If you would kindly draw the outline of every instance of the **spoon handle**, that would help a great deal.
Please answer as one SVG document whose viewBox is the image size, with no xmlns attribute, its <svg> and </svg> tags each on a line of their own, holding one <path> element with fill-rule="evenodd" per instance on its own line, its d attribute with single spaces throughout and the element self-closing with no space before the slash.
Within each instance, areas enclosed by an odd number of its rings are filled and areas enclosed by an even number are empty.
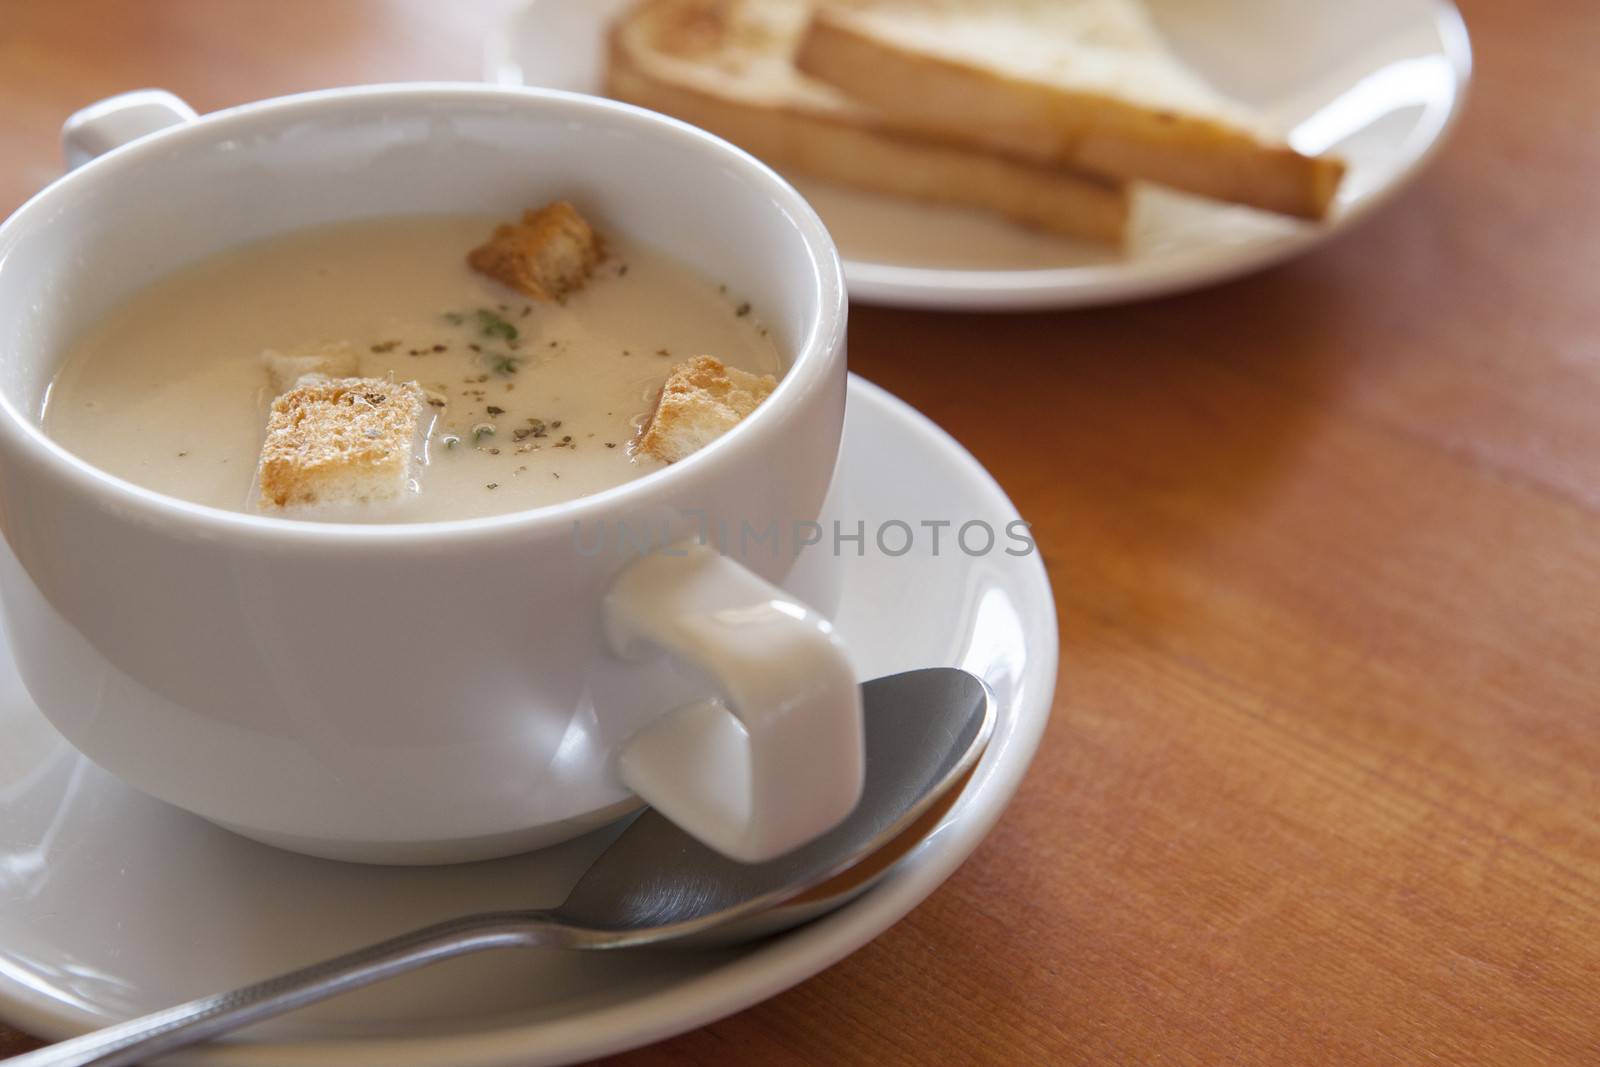
<svg viewBox="0 0 1600 1067">
<path fill-rule="evenodd" d="M 7 1067 L 72 1067 L 132 1065 L 312 1003 L 449 958 L 489 949 L 567 942 L 559 925 L 536 911 L 469 916 L 425 927 L 265 981 L 224 993 L 203 997 L 55 1044 L 7 1061 Z"/>
</svg>

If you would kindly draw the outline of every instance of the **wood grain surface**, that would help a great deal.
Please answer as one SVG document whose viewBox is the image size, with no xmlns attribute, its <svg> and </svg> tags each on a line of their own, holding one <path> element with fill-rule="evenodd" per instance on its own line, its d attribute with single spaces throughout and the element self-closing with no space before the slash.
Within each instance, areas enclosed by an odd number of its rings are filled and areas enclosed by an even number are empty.
<svg viewBox="0 0 1600 1067">
<path fill-rule="evenodd" d="M 1418 183 L 1368 223 L 1306 260 L 1210 291 L 1135 306 L 1078 313 L 989 317 L 853 309 L 851 365 L 943 424 L 986 464 L 1034 524 L 1060 601 L 1064 664 L 1051 727 L 1027 782 L 994 834 L 944 888 L 887 934 L 825 973 L 750 1011 L 613 1062 L 631 1067 L 702 1062 L 781 1064 L 1600 1063 L 1600 212 L 1599 5 L 1561 0 L 1465 4 L 1479 63 L 1471 103 L 1452 145 Z M 57 128 L 72 109 L 118 90 L 160 84 L 204 109 L 336 83 L 476 75 L 480 37 L 506 4 L 10 0 L 0 3 L 0 211 L 8 211 L 57 173 Z M 0 1056 L 32 1046 L 26 1036 L 0 1027 Z"/>
</svg>

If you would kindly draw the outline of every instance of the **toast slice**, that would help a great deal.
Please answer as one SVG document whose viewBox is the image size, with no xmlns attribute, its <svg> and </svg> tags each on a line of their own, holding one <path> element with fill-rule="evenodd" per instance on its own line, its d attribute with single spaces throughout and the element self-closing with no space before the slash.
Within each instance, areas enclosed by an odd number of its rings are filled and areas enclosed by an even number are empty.
<svg viewBox="0 0 1600 1067">
<path fill-rule="evenodd" d="M 273 401 L 257 473 L 257 510 L 269 514 L 389 502 L 405 496 L 420 468 L 424 441 L 430 421 L 425 392 L 416 382 L 396 383 L 381 379 L 355 378 L 332 379 L 311 375 Z"/>
<path fill-rule="evenodd" d="M 969 141 L 1048 164 L 1062 164 L 1121 178 L 1147 180 L 1213 198 L 1310 219 L 1325 218 L 1345 169 L 1337 158 L 1305 156 L 1268 131 L 1248 109 L 1221 96 L 1173 55 L 1138 0 L 826 0 L 808 26 L 794 58 L 798 68 L 912 129 Z"/>
<path fill-rule="evenodd" d="M 927 202 L 983 209 L 1049 232 L 1121 244 L 1130 214 L 1126 183 L 1023 160 L 936 136 L 912 132 L 851 101 L 843 93 L 798 73 L 792 59 L 812 11 L 808 0 L 641 0 L 613 25 L 608 37 L 607 95 L 684 119 L 732 141 L 776 167 L 875 192 Z"/>
<path fill-rule="evenodd" d="M 726 366 L 714 357 L 702 355 L 675 365 L 665 383 L 654 410 L 638 442 L 637 451 L 669 463 L 678 461 L 717 439 L 751 413 L 776 388 L 776 379 L 770 375 L 757 375 Z"/>
</svg>

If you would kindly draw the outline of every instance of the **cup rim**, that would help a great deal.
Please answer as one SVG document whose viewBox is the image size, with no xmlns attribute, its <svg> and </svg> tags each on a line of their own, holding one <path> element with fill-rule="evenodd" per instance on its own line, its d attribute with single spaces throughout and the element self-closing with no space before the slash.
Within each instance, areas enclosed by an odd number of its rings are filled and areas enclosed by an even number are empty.
<svg viewBox="0 0 1600 1067">
<path fill-rule="evenodd" d="M 600 114 L 632 126 L 668 133 L 700 147 L 712 162 L 736 166 L 758 181 L 799 231 L 811 268 L 818 310 L 773 393 L 737 426 L 688 457 L 628 482 L 567 501 L 479 518 L 379 523 L 290 519 L 213 507 L 148 489 L 98 468 L 50 438 L 39 423 L 0 392 L 0 444 L 29 451 L 39 459 L 46 475 L 67 482 L 80 493 L 98 495 L 144 524 L 217 536 L 331 545 L 416 542 L 424 538 L 464 539 L 530 532 L 536 528 L 590 520 L 629 497 L 667 494 L 703 472 L 733 449 L 774 431 L 804 394 L 823 385 L 832 353 L 843 348 L 848 304 L 842 262 L 829 232 L 809 202 L 781 175 L 742 148 L 686 122 L 627 103 L 570 91 L 466 82 L 416 82 L 334 88 L 270 98 L 212 112 L 124 144 L 61 176 L 28 199 L 0 224 L 0 262 L 13 236 L 47 214 L 55 201 L 86 182 L 110 180 L 120 168 L 135 168 L 145 159 L 184 144 L 213 138 L 224 127 L 318 110 L 351 101 L 526 101 Z"/>
</svg>

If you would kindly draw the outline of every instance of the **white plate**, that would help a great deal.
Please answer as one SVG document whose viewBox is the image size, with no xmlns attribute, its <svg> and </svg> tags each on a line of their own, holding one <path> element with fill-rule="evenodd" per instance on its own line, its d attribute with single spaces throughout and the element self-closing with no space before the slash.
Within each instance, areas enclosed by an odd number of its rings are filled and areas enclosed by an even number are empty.
<svg viewBox="0 0 1600 1067">
<path fill-rule="evenodd" d="M 1057 662 L 1056 612 L 1040 557 L 1006 555 L 1005 526 L 1018 517 L 1003 492 L 968 453 L 924 418 L 874 386 L 852 378 L 840 471 L 827 507 L 849 535 L 861 521 L 869 534 L 862 557 L 850 541 L 838 562 L 813 548 L 805 563 L 843 568 L 844 599 L 835 617 L 864 678 L 937 663 L 963 666 L 987 679 L 1000 698 L 997 730 L 971 784 L 945 821 L 878 886 L 831 916 L 776 939 L 738 950 L 596 954 L 524 951 L 464 958 L 253 1028 L 246 1041 L 177 1058 L 174 1062 L 285 1067 L 415 1067 L 552 1064 L 593 1057 L 655 1041 L 740 1010 L 813 975 L 872 939 L 926 897 L 961 863 L 994 824 L 1022 778 L 1049 716 Z M 379 868 L 310 859 L 254 844 L 129 789 L 72 752 L 32 705 L 0 648 L 0 1017 L 52 1039 L 244 983 L 422 924 L 471 911 L 556 904 L 607 839 L 604 832 L 529 856 L 447 868 Z M 905 556 L 890 556 L 873 545 L 873 531 L 896 518 L 927 534 L 921 522 L 953 521 L 935 559 L 928 536 Z M 994 553 L 970 557 L 952 544 L 956 526 L 973 519 L 988 522 L 1000 537 Z M 887 551 L 899 551 L 903 535 L 891 531 Z M 968 547 L 980 548 L 981 528 L 972 529 Z"/>
<path fill-rule="evenodd" d="M 1320 226 L 1150 188 L 1140 189 L 1127 252 L 1041 235 L 972 212 L 919 206 L 800 179 L 796 183 L 819 210 L 842 250 L 853 300 L 901 306 L 1001 310 L 1109 304 L 1205 286 L 1263 268 L 1319 246 L 1393 196 L 1437 150 L 1461 109 L 1472 63 L 1467 34 L 1456 8 L 1444 0 L 1149 0 L 1157 21 L 1181 56 L 1223 91 L 1257 108 L 1305 152 L 1335 151 L 1350 163 L 1332 219 Z M 520 10 L 488 44 L 488 77 L 494 81 L 596 92 L 600 84 L 602 28 L 630 0 L 536 0 Z"/>
</svg>

